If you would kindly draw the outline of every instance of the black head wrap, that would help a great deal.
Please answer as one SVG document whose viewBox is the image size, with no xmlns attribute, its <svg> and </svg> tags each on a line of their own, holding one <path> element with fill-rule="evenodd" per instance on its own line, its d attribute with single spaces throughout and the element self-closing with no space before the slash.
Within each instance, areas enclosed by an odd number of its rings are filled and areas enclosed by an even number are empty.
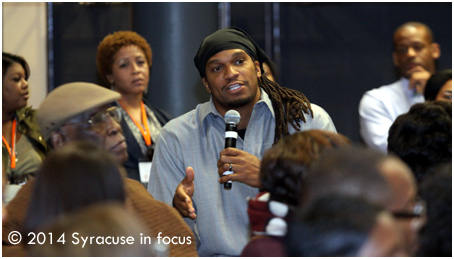
<svg viewBox="0 0 454 259">
<path fill-rule="evenodd" d="M 218 52 L 230 49 L 243 49 L 253 60 L 257 60 L 260 64 L 263 73 L 262 63 L 269 59 L 265 53 L 250 36 L 240 28 L 232 27 L 221 29 L 206 37 L 200 46 L 194 60 L 195 65 L 198 70 L 201 77 L 205 77 L 205 68 L 209 59 Z"/>
</svg>

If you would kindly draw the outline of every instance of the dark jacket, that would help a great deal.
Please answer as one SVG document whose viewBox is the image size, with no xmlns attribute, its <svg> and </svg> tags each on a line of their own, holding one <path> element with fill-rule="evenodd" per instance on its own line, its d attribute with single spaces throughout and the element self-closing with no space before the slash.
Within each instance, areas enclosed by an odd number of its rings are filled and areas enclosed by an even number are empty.
<svg viewBox="0 0 454 259">
<path fill-rule="evenodd" d="M 139 144 L 136 140 L 134 136 L 128 126 L 125 120 L 121 120 L 121 127 L 127 144 L 128 160 L 123 164 L 127 171 L 128 177 L 136 180 L 140 181 L 139 167 L 138 165 L 139 161 L 146 161 L 146 159 L 142 152 Z M 172 118 L 169 114 L 161 109 L 153 107 L 146 102 L 146 100 L 143 100 L 145 105 L 146 105 L 152 110 L 162 127 Z"/>
<path fill-rule="evenodd" d="M 49 150 L 47 146 L 46 141 L 43 136 L 36 120 L 36 111 L 30 107 L 25 107 L 14 112 L 17 119 L 17 131 L 28 138 L 34 148 L 39 155 L 43 160 Z M 2 144 L 2 161 L 5 166 L 9 164 L 10 157 L 6 147 Z"/>
</svg>

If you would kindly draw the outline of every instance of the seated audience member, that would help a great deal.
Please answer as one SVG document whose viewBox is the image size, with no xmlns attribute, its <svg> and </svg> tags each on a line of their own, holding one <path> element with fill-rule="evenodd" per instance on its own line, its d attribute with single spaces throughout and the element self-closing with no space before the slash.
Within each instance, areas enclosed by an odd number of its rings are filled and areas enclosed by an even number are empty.
<svg viewBox="0 0 454 259">
<path fill-rule="evenodd" d="M 289 227 L 289 231 L 285 239 L 286 250 L 289 256 L 308 257 L 338 257 L 343 256 L 379 257 L 402 256 L 406 256 L 401 233 L 398 229 L 397 223 L 389 212 L 374 204 L 360 197 L 336 195 L 325 196 L 315 200 L 306 206 L 298 209 L 290 220 Z"/>
<path fill-rule="evenodd" d="M 93 142 L 114 156 L 117 165 L 121 165 L 128 159 L 127 148 L 119 123 L 121 118 L 117 108 L 111 106 L 112 102 L 120 98 L 120 94 L 94 84 L 81 82 L 76 82 L 63 85 L 50 92 L 38 109 L 37 119 L 44 135 L 50 146 L 57 150 L 69 143 L 79 140 L 83 140 Z M 178 212 L 169 206 L 153 198 L 147 191 L 142 184 L 129 178 L 123 179 L 127 203 L 132 210 L 147 226 L 147 231 L 155 233 L 162 233 L 162 236 L 175 237 L 192 240 L 183 244 L 169 244 L 169 256 L 197 256 L 194 237 L 192 232 L 182 219 Z M 2 239 L 3 243 L 3 255 L 9 256 L 14 255 L 23 255 L 8 241 L 8 233 L 22 228 L 24 218 L 32 196 L 32 192 L 35 181 L 31 181 L 23 186 L 14 199 L 8 204 L 7 209 L 10 216 L 3 225 Z"/>
<path fill-rule="evenodd" d="M 397 156 L 403 160 L 413 171 L 418 182 L 422 181 L 427 170 L 436 164 L 451 161 L 452 157 L 452 116 L 451 111 L 452 103 L 443 101 L 431 101 L 413 105 L 408 113 L 400 115 L 394 122 L 389 130 L 388 145 L 388 152 Z"/>
<path fill-rule="evenodd" d="M 406 250 L 409 255 L 414 255 L 417 243 L 417 234 L 424 222 L 425 216 L 419 209 L 422 205 L 417 195 L 417 186 L 413 175 L 409 167 L 399 159 L 371 149 L 356 147 L 346 149 L 328 150 L 312 164 L 302 183 L 302 192 L 301 203 L 303 207 L 311 201 L 330 194 L 347 195 L 361 197 L 373 203 L 384 207 L 394 214 L 404 235 Z"/>
<path fill-rule="evenodd" d="M 6 183 L 7 185 L 7 180 L 5 172 L 6 172 L 6 166 L 3 162 L 2 165 L 2 195 L 4 195 L 5 189 Z M 2 222 L 6 222 L 5 221 L 7 217 L 7 210 L 5 208 L 5 203 L 2 199 Z"/>
<path fill-rule="evenodd" d="M 125 209 L 124 204 L 110 203 L 104 203 L 93 205 L 80 209 L 68 214 L 59 216 L 56 220 L 40 228 L 39 231 L 45 233 L 52 233 L 52 244 L 48 238 L 44 244 L 28 245 L 29 256 L 64 257 L 113 257 L 136 257 L 165 256 L 166 249 L 165 245 L 159 246 L 154 239 L 150 242 L 142 242 L 139 239 L 147 234 L 141 235 L 145 226 L 139 222 L 135 216 L 130 213 Z M 82 238 L 90 237 L 94 236 L 99 240 L 88 241 L 84 244 Z M 56 241 L 63 236 L 67 237 L 65 243 Z M 74 238 L 73 233 L 78 233 Z"/>
<path fill-rule="evenodd" d="M 362 97 L 359 105 L 360 125 L 360 133 L 362 138 L 368 146 L 386 153 L 387 145 L 388 132 L 391 125 L 397 116 L 407 112 L 413 104 L 425 101 L 423 96 L 426 83 L 430 76 L 436 72 L 436 61 L 440 56 L 440 46 L 434 40 L 432 30 L 425 24 L 418 22 L 406 22 L 398 27 L 394 32 L 393 41 L 393 50 L 392 57 L 396 68 L 400 76 L 399 80 L 391 84 L 367 91 Z"/>
<path fill-rule="evenodd" d="M 427 176 L 423 181 L 420 188 L 421 197 L 427 202 L 427 222 L 421 231 L 420 246 L 417 255 L 424 257 L 452 257 L 452 162 L 447 163 L 436 166 L 429 171 Z"/>
<path fill-rule="evenodd" d="M 149 167 L 148 171 L 142 170 L 139 164 L 150 165 L 153 156 L 155 143 L 162 127 L 172 117 L 164 111 L 157 108 L 149 104 L 146 100 L 145 95 L 148 90 L 150 71 L 152 64 L 152 51 L 147 41 L 141 36 L 135 32 L 131 31 L 119 31 L 108 35 L 100 42 L 97 51 L 97 66 L 99 75 L 107 85 L 113 90 L 121 94 L 121 98 L 114 104 L 119 107 L 122 113 L 124 119 L 120 123 L 124 134 L 128 149 L 128 159 L 124 164 L 130 178 L 138 180 L 145 184 L 148 184 Z"/>
<path fill-rule="evenodd" d="M 3 202 L 6 204 L 14 197 L 23 184 L 36 175 L 48 150 L 45 140 L 36 121 L 36 110 L 29 106 L 27 106 L 27 102 L 30 97 L 28 79 L 30 75 L 30 70 L 26 60 L 23 57 L 4 52 L 2 52 L 2 157 L 2 163 L 6 169 L 5 172 L 8 180 L 3 193 Z"/>
<path fill-rule="evenodd" d="M 332 152 L 328 151 L 321 155 L 320 161 L 314 161 L 302 183 L 302 193 L 300 202 L 303 206 L 311 201 L 330 194 L 342 194 L 362 197 L 376 204 L 385 206 L 391 202 L 392 198 L 390 187 L 385 178 L 381 175 L 380 171 L 387 159 L 386 155 L 367 149 L 354 146 L 347 149 L 341 148 L 340 150 Z"/>
<path fill-rule="evenodd" d="M 241 256 L 285 256 L 284 248 L 282 242 L 282 237 L 286 234 L 287 228 L 287 220 L 293 210 L 293 207 L 297 205 L 300 191 L 300 183 L 310 163 L 319 157 L 320 153 L 325 149 L 350 145 L 349 139 L 343 135 L 332 132 L 321 130 L 307 130 L 309 131 L 298 132 L 283 138 L 277 142 L 274 146 L 267 150 L 261 162 L 260 175 L 261 186 L 261 191 L 256 197 L 249 200 L 248 205 L 248 211 L 252 234 L 251 240 L 243 250 Z"/>
<path fill-rule="evenodd" d="M 276 63 L 271 60 L 272 59 L 268 59 L 262 64 L 264 73 L 263 73 L 267 78 L 276 83 L 278 83 L 278 71 Z"/>
<path fill-rule="evenodd" d="M 428 101 L 442 100 L 452 102 L 452 69 L 444 70 L 435 73 L 428 81 L 425 88 L 424 93 L 425 100 Z"/>
<path fill-rule="evenodd" d="M 32 232 L 37 233 L 37 229 L 45 224 L 52 222 L 59 216 L 90 205 L 110 201 L 115 201 L 125 204 L 125 194 L 124 190 L 123 177 L 117 164 L 110 154 L 93 143 L 82 141 L 74 141 L 58 149 L 58 151 L 53 150 L 44 161 L 35 182 L 28 210 L 24 222 L 24 227 L 23 236 L 27 238 L 27 233 Z"/>
<path fill-rule="evenodd" d="M 241 29 L 232 27 L 218 30 L 205 38 L 201 44 L 194 60 L 205 88 L 211 95 L 210 101 L 200 104 L 193 110 L 167 123 L 160 132 L 155 150 L 148 189 L 155 198 L 175 207 L 182 215 L 197 237 L 199 256 L 238 256 L 250 239 L 247 209 L 247 197 L 253 197 L 258 194 L 260 185 L 259 173 L 260 163 L 265 151 L 281 138 L 296 132 L 312 129 L 336 131 L 330 116 L 319 106 L 312 103 L 301 93 L 289 88 L 282 87 L 262 75 L 262 64 L 267 58 L 264 52 L 248 34 Z M 238 124 L 238 137 L 236 141 L 236 148 L 225 148 L 225 115 L 231 108 L 239 112 L 241 119 Z M 224 183 L 232 181 L 234 188 L 224 189 Z"/>
</svg>

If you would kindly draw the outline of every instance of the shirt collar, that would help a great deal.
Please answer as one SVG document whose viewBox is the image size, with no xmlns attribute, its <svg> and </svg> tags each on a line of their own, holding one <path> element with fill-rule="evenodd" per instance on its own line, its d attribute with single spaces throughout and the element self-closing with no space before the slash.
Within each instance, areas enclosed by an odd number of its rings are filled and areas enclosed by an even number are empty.
<svg viewBox="0 0 454 259">
<path fill-rule="evenodd" d="M 211 95 L 210 96 L 210 101 L 206 103 L 202 104 L 200 111 L 200 123 L 202 123 L 209 114 L 213 114 L 213 116 L 217 116 L 222 118 L 222 117 L 215 107 L 214 102 Z M 254 105 L 254 109 L 259 105 L 264 105 L 260 103 L 264 103 L 268 108 L 271 113 L 273 118 L 275 117 L 274 108 L 273 110 L 272 102 L 267 93 L 261 88 L 260 89 L 260 98 L 258 102 Z"/>
</svg>

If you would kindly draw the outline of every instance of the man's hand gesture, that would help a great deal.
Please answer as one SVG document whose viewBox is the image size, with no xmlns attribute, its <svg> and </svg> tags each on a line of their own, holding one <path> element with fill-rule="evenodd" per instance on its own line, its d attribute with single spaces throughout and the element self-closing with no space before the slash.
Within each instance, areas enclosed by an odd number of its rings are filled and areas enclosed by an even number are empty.
<svg viewBox="0 0 454 259">
<path fill-rule="evenodd" d="M 180 183 L 177 187 L 173 199 L 173 205 L 180 213 L 184 217 L 188 217 L 192 219 L 196 218 L 195 210 L 193 206 L 192 199 L 194 192 L 194 171 L 192 167 L 186 167 L 186 176 Z"/>
</svg>

